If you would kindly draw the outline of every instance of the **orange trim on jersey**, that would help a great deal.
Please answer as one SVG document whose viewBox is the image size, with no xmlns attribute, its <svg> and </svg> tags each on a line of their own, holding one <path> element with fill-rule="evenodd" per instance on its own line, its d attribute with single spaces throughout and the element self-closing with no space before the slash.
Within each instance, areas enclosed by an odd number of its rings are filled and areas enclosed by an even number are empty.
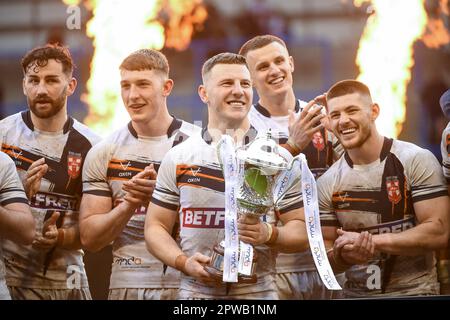
<svg viewBox="0 0 450 320">
<path fill-rule="evenodd" d="M 142 169 L 129 166 L 125 168 L 121 165 L 117 165 L 109 163 L 108 165 L 108 169 L 116 169 L 126 171 L 132 171 L 141 172 L 144 170 Z"/>
<path fill-rule="evenodd" d="M 19 159 L 31 164 L 34 162 L 34 161 L 23 156 L 17 154 L 17 153 L 13 151 L 13 149 L 20 150 L 19 153 L 23 150 L 22 149 L 18 147 L 10 145 L 8 145 L 4 143 L 2 143 L 2 151 L 7 154 L 16 159 Z"/>
<path fill-rule="evenodd" d="M 210 179 L 215 180 L 220 182 L 224 182 L 224 179 L 202 173 L 195 173 L 195 174 L 190 170 L 198 170 L 199 168 L 198 166 L 194 166 L 178 165 L 176 171 L 176 176 L 178 177 L 182 175 L 187 175 L 195 177 L 201 177 Z"/>
<path fill-rule="evenodd" d="M 128 181 L 131 179 L 129 178 L 113 177 L 109 177 L 108 179 L 109 181 L 113 180 L 118 181 Z"/>
<path fill-rule="evenodd" d="M 365 198 L 355 198 L 345 197 L 333 196 L 332 199 L 332 201 L 337 202 L 376 202 L 376 200 L 375 199 Z"/>
</svg>

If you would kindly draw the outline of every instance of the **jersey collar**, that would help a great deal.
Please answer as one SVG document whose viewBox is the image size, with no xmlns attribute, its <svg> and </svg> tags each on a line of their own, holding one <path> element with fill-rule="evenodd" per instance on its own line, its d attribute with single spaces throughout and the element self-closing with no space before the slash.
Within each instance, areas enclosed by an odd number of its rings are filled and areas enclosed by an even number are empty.
<svg viewBox="0 0 450 320">
<path fill-rule="evenodd" d="M 269 110 L 264 107 L 258 102 L 258 103 L 254 105 L 255 109 L 262 115 L 268 118 L 272 117 L 269 111 Z M 296 103 L 294 109 L 296 114 L 297 113 L 298 113 L 300 109 L 300 101 L 297 99 L 296 98 Z"/>
<path fill-rule="evenodd" d="M 168 138 L 170 138 L 175 132 L 176 131 L 181 128 L 182 124 L 182 120 L 177 119 L 175 116 L 171 116 L 173 117 L 173 120 L 169 126 L 168 129 L 166 133 Z M 128 124 L 128 129 L 130 133 L 131 133 L 133 137 L 138 138 L 138 135 L 135 129 L 133 128 L 131 120 Z"/>
<path fill-rule="evenodd" d="M 246 134 L 244 136 L 244 145 L 248 144 L 249 143 L 255 139 L 257 134 L 257 131 L 251 124 L 250 127 Z M 204 141 L 209 145 L 211 145 L 212 141 L 212 138 L 207 128 L 207 126 L 206 126 L 202 128 L 201 132 L 201 136 Z"/>
<path fill-rule="evenodd" d="M 21 112 L 21 114 L 22 118 L 27 127 L 32 131 L 34 131 L 34 125 L 31 118 L 31 111 L 29 110 Z M 72 117 L 68 116 L 68 118 L 63 127 L 63 133 L 65 134 L 70 130 L 71 130 L 73 126 L 74 120 Z"/>
<path fill-rule="evenodd" d="M 384 161 L 384 160 L 387 156 L 389 153 L 393 143 L 393 139 L 392 139 L 385 137 L 384 138 L 383 145 L 380 154 L 380 162 Z M 344 157 L 348 165 L 352 168 L 353 168 L 353 162 L 347 152 L 345 152 Z"/>
</svg>

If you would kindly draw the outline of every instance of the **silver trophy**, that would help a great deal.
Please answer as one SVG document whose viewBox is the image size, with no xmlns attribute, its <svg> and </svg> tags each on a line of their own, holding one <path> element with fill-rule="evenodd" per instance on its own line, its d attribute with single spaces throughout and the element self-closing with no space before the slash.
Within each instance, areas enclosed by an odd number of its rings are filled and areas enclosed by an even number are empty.
<svg viewBox="0 0 450 320">
<path fill-rule="evenodd" d="M 245 215 L 248 219 L 256 224 L 265 215 L 277 207 L 277 203 L 281 200 L 291 186 L 300 179 L 300 170 L 294 170 L 300 166 L 292 166 L 297 158 L 287 160 L 291 155 L 284 149 L 285 153 L 282 156 L 281 149 L 273 139 L 269 130 L 269 133 L 258 135 L 254 141 L 246 146 L 236 150 L 236 154 L 238 169 L 238 178 L 236 199 L 238 216 Z M 213 251 L 209 265 L 205 266 L 205 270 L 214 278 L 221 283 L 224 269 L 224 240 L 214 246 Z M 253 255 L 250 275 L 238 273 L 238 283 L 254 283 L 258 280 L 255 273 L 257 260 L 257 255 L 255 249 Z M 218 145 L 219 161 L 222 159 Z"/>
</svg>

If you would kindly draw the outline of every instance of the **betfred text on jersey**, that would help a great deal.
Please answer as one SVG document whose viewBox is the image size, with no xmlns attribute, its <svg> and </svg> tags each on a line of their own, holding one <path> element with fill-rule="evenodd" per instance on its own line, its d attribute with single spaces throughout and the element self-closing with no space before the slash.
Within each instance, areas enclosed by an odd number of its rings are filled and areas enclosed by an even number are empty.
<svg viewBox="0 0 450 320">
<path fill-rule="evenodd" d="M 182 223 L 183 227 L 192 228 L 224 228 L 224 208 L 183 208 Z"/>
<path fill-rule="evenodd" d="M 30 201 L 30 206 L 34 208 L 46 209 L 67 210 L 77 210 L 78 206 L 79 199 L 75 197 L 71 197 L 66 195 L 51 193 L 38 192 Z"/>
<path fill-rule="evenodd" d="M 415 226 L 414 219 L 415 218 L 410 218 L 402 220 L 387 223 L 378 225 L 373 227 L 365 228 L 357 230 L 359 232 L 365 231 L 369 231 L 372 234 L 394 233 L 396 233 L 404 231 L 409 229 Z"/>
</svg>

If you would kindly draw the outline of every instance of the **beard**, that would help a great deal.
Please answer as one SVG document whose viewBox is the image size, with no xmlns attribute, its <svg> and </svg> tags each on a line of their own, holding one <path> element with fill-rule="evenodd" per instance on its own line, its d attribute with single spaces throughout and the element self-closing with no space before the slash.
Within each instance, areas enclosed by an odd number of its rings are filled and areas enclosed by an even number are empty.
<svg viewBox="0 0 450 320">
<path fill-rule="evenodd" d="M 52 117 L 59 113 L 64 106 L 67 97 L 66 93 L 66 89 L 64 89 L 60 96 L 55 99 L 53 99 L 46 95 L 37 96 L 34 100 L 27 97 L 28 104 L 31 111 L 36 117 L 43 119 L 47 119 Z M 37 106 L 38 103 L 45 103 L 50 104 L 50 108 L 45 110 L 40 110 Z"/>
<path fill-rule="evenodd" d="M 352 149 L 359 148 L 370 138 L 372 133 L 371 130 L 370 126 L 366 126 L 362 127 L 359 128 L 361 132 L 357 140 L 353 142 L 354 141 L 347 141 L 344 139 L 339 139 L 344 149 Z"/>
</svg>

